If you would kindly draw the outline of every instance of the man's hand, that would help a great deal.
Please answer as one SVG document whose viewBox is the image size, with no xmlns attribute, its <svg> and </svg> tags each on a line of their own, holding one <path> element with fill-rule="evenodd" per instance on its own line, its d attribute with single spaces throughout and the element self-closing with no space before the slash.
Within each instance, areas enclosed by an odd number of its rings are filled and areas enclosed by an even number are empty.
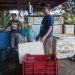
<svg viewBox="0 0 75 75">
<path fill-rule="evenodd" d="M 41 42 L 44 43 L 46 39 L 45 35 L 43 38 L 42 36 Z"/>
<path fill-rule="evenodd" d="M 4 29 L 2 30 L 0 31 L 3 32 L 6 30 Z"/>
<path fill-rule="evenodd" d="M 45 35 L 42 37 L 41 42 L 44 43 L 46 39 L 46 38 L 50 33 L 52 29 L 52 26 L 49 26 L 47 31 Z"/>
<path fill-rule="evenodd" d="M 36 41 L 40 40 L 39 39 L 39 35 L 37 36 L 36 37 Z"/>
</svg>

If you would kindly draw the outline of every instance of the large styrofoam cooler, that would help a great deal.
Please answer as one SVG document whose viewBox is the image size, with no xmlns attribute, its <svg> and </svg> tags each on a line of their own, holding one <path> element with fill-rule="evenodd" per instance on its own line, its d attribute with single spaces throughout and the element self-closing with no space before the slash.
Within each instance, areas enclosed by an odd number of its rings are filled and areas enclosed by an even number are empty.
<svg viewBox="0 0 75 75">
<path fill-rule="evenodd" d="M 56 54 L 56 55 L 58 59 L 69 58 L 73 56 L 74 56 L 75 52 L 75 39 L 58 39 L 54 38 L 53 41 L 53 53 Z"/>
</svg>

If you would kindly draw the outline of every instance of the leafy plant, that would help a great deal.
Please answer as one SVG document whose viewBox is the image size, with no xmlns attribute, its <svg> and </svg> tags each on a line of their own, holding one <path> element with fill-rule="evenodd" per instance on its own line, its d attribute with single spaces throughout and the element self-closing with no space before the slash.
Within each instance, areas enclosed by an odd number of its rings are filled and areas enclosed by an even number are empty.
<svg viewBox="0 0 75 75">
<path fill-rule="evenodd" d="M 69 24 L 74 23 L 75 23 L 75 0 L 70 0 L 64 4 L 63 3 L 63 7 L 64 13 L 63 12 L 64 18 L 64 23 L 71 23 Z"/>
<path fill-rule="evenodd" d="M 6 26 L 11 18 L 11 13 L 8 11 L 4 11 L 4 26 Z M 2 11 L 0 9 L 0 27 L 2 27 Z"/>
</svg>

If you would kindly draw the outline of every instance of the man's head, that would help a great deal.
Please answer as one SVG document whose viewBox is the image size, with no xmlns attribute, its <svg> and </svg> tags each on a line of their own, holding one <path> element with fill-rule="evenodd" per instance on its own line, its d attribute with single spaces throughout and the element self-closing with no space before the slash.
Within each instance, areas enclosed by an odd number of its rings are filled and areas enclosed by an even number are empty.
<svg viewBox="0 0 75 75">
<path fill-rule="evenodd" d="M 12 16 L 13 20 L 16 20 L 17 15 L 15 14 L 17 13 L 13 13 Z"/>
<path fill-rule="evenodd" d="M 41 3 L 41 5 L 43 8 L 43 13 L 46 14 L 50 13 L 51 6 L 50 5 L 50 4 Z"/>
</svg>

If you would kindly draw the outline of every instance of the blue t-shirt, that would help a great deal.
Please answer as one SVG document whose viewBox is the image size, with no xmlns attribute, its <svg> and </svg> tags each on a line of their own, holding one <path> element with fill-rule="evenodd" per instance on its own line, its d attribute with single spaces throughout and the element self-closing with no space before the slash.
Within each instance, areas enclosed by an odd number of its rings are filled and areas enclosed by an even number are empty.
<svg viewBox="0 0 75 75">
<path fill-rule="evenodd" d="M 49 14 L 50 15 L 47 15 L 43 18 L 40 29 L 40 34 L 39 34 L 41 38 L 45 35 L 47 31 L 49 26 L 52 26 L 52 30 L 48 36 L 47 36 L 46 40 L 47 40 L 53 36 L 53 31 L 54 21 L 54 17 L 53 16 Z"/>
</svg>

